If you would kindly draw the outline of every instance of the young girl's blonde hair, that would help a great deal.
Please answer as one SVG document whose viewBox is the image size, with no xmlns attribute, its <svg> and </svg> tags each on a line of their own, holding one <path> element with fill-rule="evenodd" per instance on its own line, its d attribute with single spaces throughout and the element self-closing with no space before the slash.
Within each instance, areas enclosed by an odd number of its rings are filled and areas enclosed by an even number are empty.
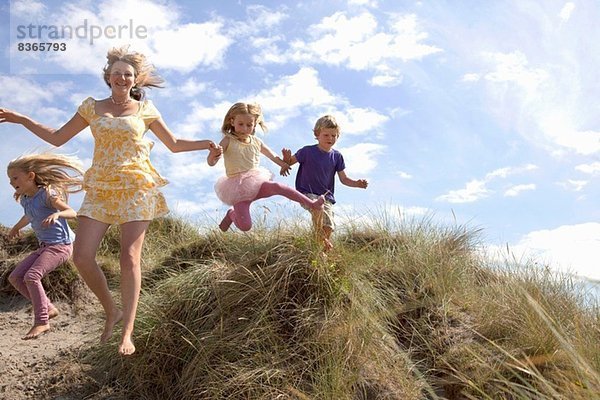
<svg viewBox="0 0 600 400">
<path fill-rule="evenodd" d="M 7 171 L 17 169 L 27 173 L 33 172 L 35 175 L 35 184 L 48 190 L 51 189 L 55 190 L 60 197 L 66 200 L 69 193 L 75 193 L 83 190 L 83 170 L 81 162 L 75 157 L 47 152 L 42 153 L 23 155 L 9 162 L 7 167 Z M 18 202 L 21 196 L 15 193 L 15 198 Z"/>
<path fill-rule="evenodd" d="M 317 136 L 318 132 L 322 129 L 335 129 L 339 138 L 341 131 L 340 125 L 337 122 L 334 116 L 330 115 L 324 115 L 317 120 L 313 129 L 314 136 Z"/>
<path fill-rule="evenodd" d="M 247 114 L 255 117 L 255 128 L 257 123 L 265 133 L 267 128 L 265 123 L 260 105 L 256 103 L 247 103 L 239 102 L 231 106 L 224 118 L 221 130 L 223 134 L 235 134 L 234 128 L 232 124 L 232 120 L 237 115 Z M 253 130 L 254 135 L 255 130 Z"/>
<path fill-rule="evenodd" d="M 155 69 L 153 65 L 149 63 L 146 57 L 141 53 L 129 51 L 129 45 L 110 49 L 107 54 L 107 63 L 103 70 L 104 81 L 110 88 L 110 74 L 112 66 L 118 61 L 124 62 L 130 65 L 134 68 L 135 78 L 135 83 L 130 92 L 130 96 L 134 99 L 139 101 L 145 97 L 145 93 L 142 87 L 162 87 L 163 79 L 155 73 Z"/>
</svg>

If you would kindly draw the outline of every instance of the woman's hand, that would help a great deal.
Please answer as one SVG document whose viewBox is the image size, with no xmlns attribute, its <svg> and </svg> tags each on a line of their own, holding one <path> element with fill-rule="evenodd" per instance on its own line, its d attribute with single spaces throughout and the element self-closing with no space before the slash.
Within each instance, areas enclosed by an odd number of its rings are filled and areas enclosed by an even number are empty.
<svg viewBox="0 0 600 400">
<path fill-rule="evenodd" d="M 0 123 L 8 122 L 11 123 L 19 123 L 23 120 L 24 116 L 24 115 L 21 114 L 14 111 L 3 108 L 0 108 Z"/>
<path fill-rule="evenodd" d="M 211 156 L 216 158 L 220 157 L 223 153 L 223 149 L 221 145 L 215 144 L 215 143 L 211 141 L 209 145 L 209 152 L 211 155 Z"/>
</svg>

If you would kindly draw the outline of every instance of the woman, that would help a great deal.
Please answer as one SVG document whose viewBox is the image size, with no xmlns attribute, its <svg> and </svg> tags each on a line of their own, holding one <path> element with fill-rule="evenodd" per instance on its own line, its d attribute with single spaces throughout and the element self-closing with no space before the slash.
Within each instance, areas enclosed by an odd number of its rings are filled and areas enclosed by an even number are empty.
<svg viewBox="0 0 600 400">
<path fill-rule="evenodd" d="M 142 54 L 128 51 L 128 47 L 112 48 L 107 55 L 107 64 L 104 69 L 104 79 L 110 89 L 110 96 L 99 101 L 90 97 L 83 101 L 77 112 L 67 123 L 57 130 L 42 125 L 28 117 L 13 111 L 0 108 L 0 122 L 10 122 L 20 124 L 45 141 L 55 146 L 61 146 L 89 125 L 95 140 L 93 161 L 83 180 L 86 194 L 78 214 L 78 228 L 73 250 L 73 260 L 83 279 L 100 301 L 106 314 L 105 326 L 101 336 L 101 342 L 105 342 L 111 337 L 114 326 L 122 320 L 124 325 L 118 350 L 120 354 L 129 355 L 135 352 L 132 336 L 141 286 L 141 254 L 145 233 L 152 219 L 166 214 L 168 210 L 164 197 L 159 189 L 168 182 L 158 174 L 150 162 L 149 155 L 153 143 L 144 138 L 144 133 L 149 129 L 173 152 L 208 150 L 213 157 L 219 157 L 222 152 L 221 147 L 208 140 L 193 141 L 175 138 L 150 100 L 145 99 L 143 87 L 158 87 L 163 82 Z M 95 259 L 100 242 L 111 224 L 119 224 L 121 233 L 120 244 L 120 258 L 122 310 L 118 308 L 109 290 L 105 276 Z"/>
</svg>

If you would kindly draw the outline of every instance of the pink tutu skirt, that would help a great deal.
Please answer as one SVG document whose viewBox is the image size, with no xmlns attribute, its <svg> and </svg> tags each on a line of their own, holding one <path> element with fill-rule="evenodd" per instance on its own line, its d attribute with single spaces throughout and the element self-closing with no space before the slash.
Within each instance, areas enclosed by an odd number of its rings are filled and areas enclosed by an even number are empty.
<svg viewBox="0 0 600 400">
<path fill-rule="evenodd" d="M 254 200 L 263 183 L 272 180 L 273 174 L 265 168 L 259 167 L 239 174 L 232 177 L 223 176 L 219 178 L 215 184 L 215 191 L 219 199 L 224 203 L 228 205 L 233 205 L 241 201 L 245 201 Z"/>
</svg>

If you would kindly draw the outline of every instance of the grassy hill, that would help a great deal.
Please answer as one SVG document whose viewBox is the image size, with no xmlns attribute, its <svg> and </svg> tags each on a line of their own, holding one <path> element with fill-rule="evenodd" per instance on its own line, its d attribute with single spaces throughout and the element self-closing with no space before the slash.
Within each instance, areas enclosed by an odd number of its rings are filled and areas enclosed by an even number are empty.
<svg viewBox="0 0 600 400">
<path fill-rule="evenodd" d="M 136 354 L 128 359 L 116 356 L 116 342 L 81 352 L 76 358 L 101 387 L 110 388 L 113 398 L 158 399 L 523 399 L 600 399 L 600 315 L 597 302 L 591 302 L 572 278 L 551 273 L 546 267 L 493 262 L 482 255 L 478 233 L 461 227 L 438 227 L 424 221 L 391 228 L 350 228 L 337 234 L 335 251 L 323 257 L 307 228 L 258 228 L 247 234 L 212 232 L 202 234 L 182 220 L 166 218 L 152 222 L 143 256 L 144 284 L 136 325 Z M 50 293 L 76 300 L 80 284 L 69 263 L 50 276 Z M 104 241 L 99 258 L 113 288 L 118 289 L 118 233 L 115 228 Z M 11 290 L 5 281 L 8 271 L 31 243 L 31 237 L 16 244 L 0 241 L 0 274 L 3 291 Z"/>
</svg>

